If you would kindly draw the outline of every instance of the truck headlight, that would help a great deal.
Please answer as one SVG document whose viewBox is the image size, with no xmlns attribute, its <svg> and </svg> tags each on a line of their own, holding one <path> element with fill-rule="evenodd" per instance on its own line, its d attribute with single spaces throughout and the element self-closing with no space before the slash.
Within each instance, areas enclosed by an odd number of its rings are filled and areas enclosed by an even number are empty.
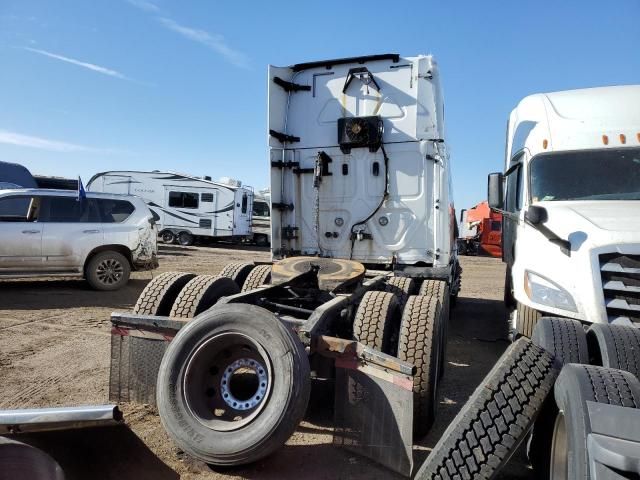
<svg viewBox="0 0 640 480">
<path fill-rule="evenodd" d="M 529 271 L 525 271 L 525 283 L 524 288 L 527 295 L 532 301 L 539 304 L 573 312 L 577 312 L 577 308 L 571 295 L 564 289 L 555 283 L 547 279 Z"/>
</svg>

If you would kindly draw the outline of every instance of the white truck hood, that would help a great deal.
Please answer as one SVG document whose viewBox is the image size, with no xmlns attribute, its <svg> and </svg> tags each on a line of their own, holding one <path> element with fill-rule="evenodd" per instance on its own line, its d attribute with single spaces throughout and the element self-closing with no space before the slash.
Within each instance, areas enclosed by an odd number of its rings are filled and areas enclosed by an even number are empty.
<svg viewBox="0 0 640 480">
<path fill-rule="evenodd" d="M 574 240 L 585 241 L 591 247 L 620 243 L 640 243 L 640 201 L 569 201 L 565 202 L 540 202 L 539 205 L 547 208 L 549 220 L 545 225 L 561 237 L 572 242 L 572 248 L 576 248 Z"/>
<path fill-rule="evenodd" d="M 523 278 L 527 271 L 551 280 L 569 293 L 575 301 L 578 311 L 574 312 L 560 310 L 533 303 L 532 307 L 551 314 L 571 317 L 592 322 L 607 322 L 607 315 L 601 280 L 601 256 L 615 254 L 640 256 L 640 201 L 598 201 L 546 201 L 535 203 L 547 209 L 548 219 L 544 225 L 561 238 L 571 243 L 570 256 L 562 251 L 559 246 L 548 241 L 538 229 L 521 221 L 518 231 L 518 244 L 512 277 L 516 279 Z M 514 293 L 519 302 L 525 302 L 528 298 L 521 282 L 514 282 Z"/>
</svg>

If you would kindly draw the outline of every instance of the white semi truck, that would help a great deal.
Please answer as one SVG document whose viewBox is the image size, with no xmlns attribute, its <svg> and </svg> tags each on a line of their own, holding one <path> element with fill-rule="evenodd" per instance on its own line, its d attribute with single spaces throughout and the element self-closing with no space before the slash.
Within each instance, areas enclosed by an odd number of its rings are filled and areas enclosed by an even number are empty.
<svg viewBox="0 0 640 480">
<path fill-rule="evenodd" d="M 538 319 L 544 314 L 575 319 L 587 324 L 604 323 L 635 325 L 640 324 L 640 85 L 575 90 L 533 95 L 524 98 L 512 112 L 508 121 L 505 172 L 489 175 L 489 204 L 503 213 L 503 259 L 506 263 L 505 302 L 513 308 L 512 327 L 516 335 L 530 336 Z"/>
<path fill-rule="evenodd" d="M 456 221 L 451 192 L 450 163 L 444 131 L 444 107 L 438 67 L 432 56 L 402 57 L 393 53 L 363 57 L 339 59 L 269 68 L 269 135 L 271 179 L 271 244 L 273 261 L 265 264 L 231 263 L 217 277 L 172 271 L 155 278 L 143 291 L 132 313 L 112 314 L 113 332 L 110 397 L 119 401 L 133 400 L 157 404 L 162 422 L 172 439 L 188 453 L 210 464 L 237 465 L 259 460 L 282 445 L 303 418 L 311 390 L 311 379 L 335 386 L 335 443 L 370 457 L 396 471 L 410 475 L 413 463 L 413 435 L 425 435 L 436 416 L 438 380 L 443 371 L 449 303 L 458 294 L 460 273 L 455 250 Z M 177 319 L 196 317 L 186 323 Z"/>
</svg>

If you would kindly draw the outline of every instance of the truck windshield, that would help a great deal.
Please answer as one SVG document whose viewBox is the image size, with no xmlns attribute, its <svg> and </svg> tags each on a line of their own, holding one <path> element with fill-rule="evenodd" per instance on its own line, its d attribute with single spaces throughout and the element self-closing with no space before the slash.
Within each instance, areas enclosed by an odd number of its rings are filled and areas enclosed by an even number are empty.
<svg viewBox="0 0 640 480">
<path fill-rule="evenodd" d="M 628 148 L 626 149 L 616 149 L 581 151 L 542 154 L 533 158 L 530 163 L 530 189 L 532 202 L 541 201 L 585 200 L 640 200 L 640 148 Z"/>
</svg>

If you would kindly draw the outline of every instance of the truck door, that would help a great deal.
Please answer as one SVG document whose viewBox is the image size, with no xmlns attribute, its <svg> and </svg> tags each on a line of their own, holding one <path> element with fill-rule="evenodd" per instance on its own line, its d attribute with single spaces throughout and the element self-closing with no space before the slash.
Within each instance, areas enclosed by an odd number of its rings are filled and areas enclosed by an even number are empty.
<svg viewBox="0 0 640 480">
<path fill-rule="evenodd" d="M 253 194 L 250 190 L 242 188 L 238 188 L 235 193 L 234 223 L 233 234 L 235 236 L 248 236 L 251 232 L 251 217 L 253 205 Z"/>
<path fill-rule="evenodd" d="M 515 245 L 517 234 L 517 230 L 519 223 L 519 215 L 523 205 L 523 181 L 524 173 L 523 168 L 524 152 L 520 152 L 511 162 L 511 166 L 506 173 L 506 184 L 505 207 L 506 215 L 503 215 L 502 233 L 503 243 L 502 247 L 503 253 L 503 259 L 509 268 L 513 265 L 515 252 Z"/>
</svg>

